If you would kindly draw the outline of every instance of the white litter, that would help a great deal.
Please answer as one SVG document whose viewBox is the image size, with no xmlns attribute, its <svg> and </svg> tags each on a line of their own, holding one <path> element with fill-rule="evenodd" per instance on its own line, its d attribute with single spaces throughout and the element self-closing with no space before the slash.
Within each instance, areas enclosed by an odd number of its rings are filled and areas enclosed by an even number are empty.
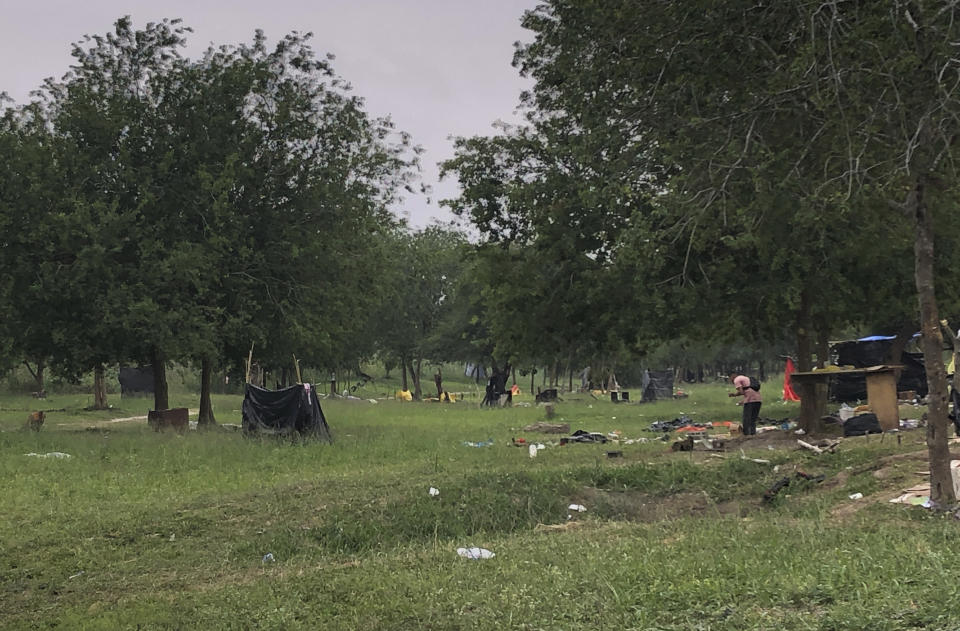
<svg viewBox="0 0 960 631">
<path fill-rule="evenodd" d="M 275 562 L 275 559 L 273 554 L 272 553 L 268 553 L 262 557 L 262 564 L 264 563 L 271 562 Z"/>
<path fill-rule="evenodd" d="M 587 510 L 585 506 L 577 504 L 572 504 L 568 506 L 568 510 L 574 511 L 577 512 L 584 512 Z"/>
<path fill-rule="evenodd" d="M 457 554 L 461 557 L 474 560 L 494 558 L 495 554 L 491 551 L 483 548 L 475 547 L 471 547 L 469 548 L 457 548 Z"/>
<path fill-rule="evenodd" d="M 863 494 L 858 492 L 858 493 L 851 494 L 848 499 L 854 500 L 858 500 L 863 498 Z"/>
<path fill-rule="evenodd" d="M 28 457 L 48 458 L 67 459 L 72 457 L 70 454 L 62 452 L 52 452 L 41 454 L 32 452 L 24 455 Z"/>
<path fill-rule="evenodd" d="M 434 497 L 439 496 L 440 492 L 439 489 L 438 489 L 434 487 L 430 487 L 428 492 L 431 497 Z"/>
</svg>

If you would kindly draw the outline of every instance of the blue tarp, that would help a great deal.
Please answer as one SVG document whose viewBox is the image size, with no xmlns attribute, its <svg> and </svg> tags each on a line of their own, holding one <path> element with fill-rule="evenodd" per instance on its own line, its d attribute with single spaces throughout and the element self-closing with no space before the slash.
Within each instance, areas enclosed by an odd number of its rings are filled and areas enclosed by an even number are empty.
<svg viewBox="0 0 960 631">
<path fill-rule="evenodd" d="M 888 340 L 892 340 L 896 339 L 896 336 L 887 336 L 875 335 L 857 339 L 856 341 L 861 342 L 877 341 Z M 920 336 L 920 332 L 918 332 L 913 335 L 914 338 Z"/>
</svg>

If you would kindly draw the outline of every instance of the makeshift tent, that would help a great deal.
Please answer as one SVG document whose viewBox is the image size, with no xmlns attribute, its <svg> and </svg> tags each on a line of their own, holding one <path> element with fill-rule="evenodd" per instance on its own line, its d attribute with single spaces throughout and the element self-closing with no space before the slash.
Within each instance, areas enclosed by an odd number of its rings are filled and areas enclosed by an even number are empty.
<svg viewBox="0 0 960 631">
<path fill-rule="evenodd" d="M 660 399 L 669 399 L 673 397 L 673 388 L 674 374 L 673 370 L 655 371 L 645 370 L 642 381 L 642 396 L 641 400 L 645 402 Z"/>
<path fill-rule="evenodd" d="M 871 336 L 853 341 L 835 343 L 832 348 L 838 366 L 852 366 L 856 368 L 863 368 L 890 363 L 887 359 L 895 337 L 891 336 Z M 922 353 L 904 352 L 899 363 L 904 366 L 897 384 L 898 391 L 914 390 L 921 397 L 926 395 L 928 390 Z M 838 374 L 831 385 L 831 398 L 836 401 L 845 401 L 862 400 L 867 398 L 866 387 L 862 375 L 846 375 Z"/>
<path fill-rule="evenodd" d="M 121 388 L 121 397 L 134 396 L 141 396 L 152 395 L 154 392 L 154 376 L 153 369 L 151 365 L 139 367 L 133 367 L 121 366 L 119 372 L 118 378 Z"/>
<path fill-rule="evenodd" d="M 242 406 L 242 422 L 245 433 L 250 434 L 264 433 L 266 434 L 291 435 L 298 433 L 302 436 L 313 437 L 332 443 L 332 436 L 314 390 L 310 384 L 300 384 L 276 391 L 264 389 L 248 383 L 245 390 L 245 395 Z"/>
<path fill-rule="evenodd" d="M 796 393 L 792 387 L 791 382 L 791 376 L 794 371 L 795 373 L 795 366 L 792 358 L 787 357 L 786 362 L 783 389 L 783 401 L 799 401 L 800 397 Z"/>
</svg>

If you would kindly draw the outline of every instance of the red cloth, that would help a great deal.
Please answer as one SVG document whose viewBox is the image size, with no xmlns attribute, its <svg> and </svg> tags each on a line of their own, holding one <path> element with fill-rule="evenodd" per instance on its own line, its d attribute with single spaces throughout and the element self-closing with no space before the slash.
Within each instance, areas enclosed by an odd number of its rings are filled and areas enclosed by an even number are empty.
<svg viewBox="0 0 960 631">
<path fill-rule="evenodd" d="M 800 398 L 792 388 L 790 376 L 796 370 L 792 359 L 787 357 L 786 363 L 783 390 L 783 401 L 800 401 Z"/>
</svg>

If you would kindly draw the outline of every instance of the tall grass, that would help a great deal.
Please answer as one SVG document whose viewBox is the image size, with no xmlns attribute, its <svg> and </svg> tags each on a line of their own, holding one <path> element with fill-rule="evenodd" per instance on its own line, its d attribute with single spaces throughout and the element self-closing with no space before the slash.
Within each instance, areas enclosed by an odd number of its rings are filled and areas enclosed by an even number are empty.
<svg viewBox="0 0 960 631">
<path fill-rule="evenodd" d="M 618 406 L 586 395 L 564 397 L 557 418 L 583 429 L 653 439 L 643 444 L 619 445 L 623 458 L 607 459 L 605 445 L 550 446 L 532 459 L 509 442 L 515 436 L 548 441 L 555 437 L 523 433 L 522 426 L 544 417 L 535 406 L 482 410 L 473 404 L 323 401 L 336 440 L 333 445 L 249 439 L 225 429 L 176 435 L 153 433 L 140 421 L 107 424 L 104 419 L 137 411 L 131 401 L 105 413 L 84 412 L 82 399 L 53 396 L 46 426 L 39 434 L 18 429 L 32 400 L 0 397 L 0 473 L 6 483 L 0 498 L 0 628 L 282 629 L 619 628 L 658 629 L 888 629 L 959 628 L 960 600 L 952 586 L 956 576 L 955 520 L 882 502 L 839 514 L 853 491 L 882 495 L 888 482 L 908 483 L 922 462 L 880 460 L 891 454 L 923 449 L 917 433 L 903 441 L 851 440 L 836 454 L 759 450 L 745 443 L 746 454 L 770 461 L 769 465 L 742 459 L 737 450 L 723 458 L 674 453 L 646 429 L 651 422 L 686 414 L 705 420 L 735 419 L 738 411 L 721 386 L 692 387 L 689 400 Z M 823 484 L 795 482 L 771 504 L 760 501 L 765 487 L 796 468 L 828 476 Z M 217 396 L 217 416 L 222 423 L 239 422 L 239 397 Z M 485 562 L 460 559 L 454 549 L 472 545 L 488 547 L 498 556 Z M 71 459 L 37 459 L 24 453 L 69 452 Z M 788 415 L 797 408 L 767 402 L 768 409 Z M 477 448 L 464 444 L 493 438 L 493 446 Z M 588 506 L 583 515 L 567 510 L 571 502 Z"/>
</svg>

